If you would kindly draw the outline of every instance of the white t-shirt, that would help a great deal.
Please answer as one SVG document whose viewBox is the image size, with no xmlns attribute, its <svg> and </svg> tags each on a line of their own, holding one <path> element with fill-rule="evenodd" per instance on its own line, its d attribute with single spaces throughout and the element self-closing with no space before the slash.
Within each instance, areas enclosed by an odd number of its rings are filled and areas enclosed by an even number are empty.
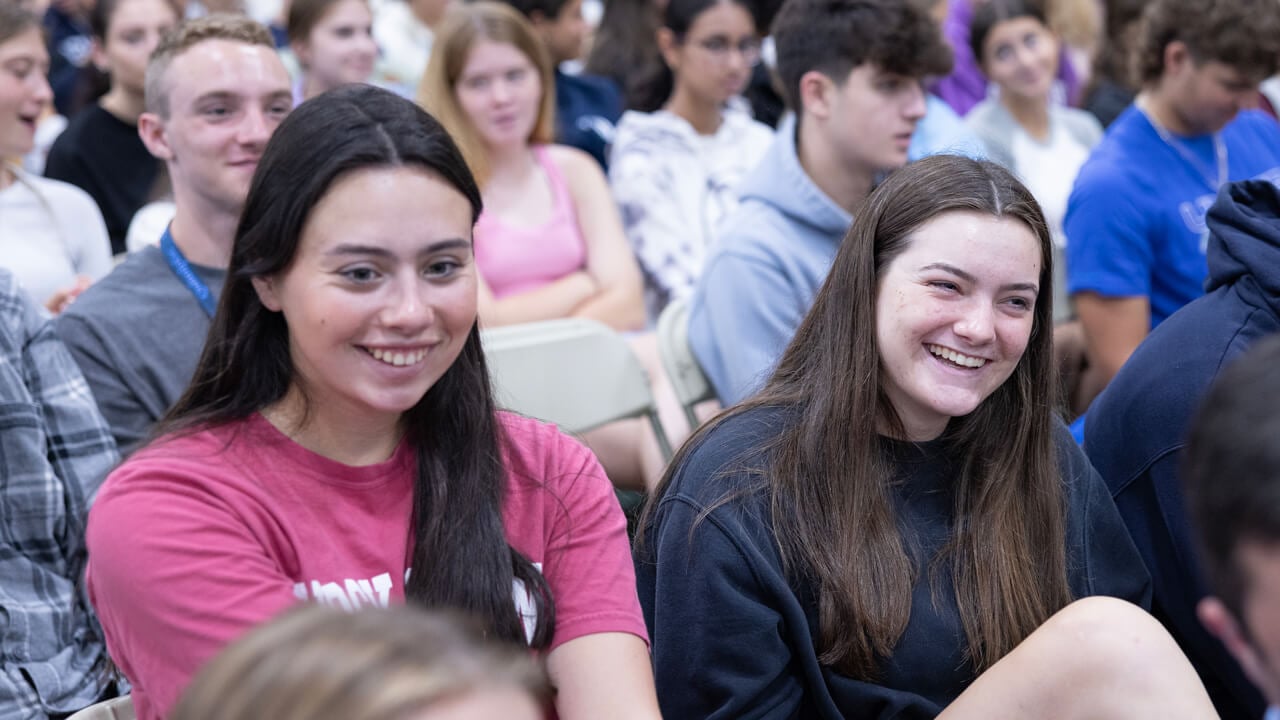
<svg viewBox="0 0 1280 720">
<path fill-rule="evenodd" d="M 126 248 L 128 253 L 133 253 L 153 245 L 159 245 L 160 239 L 166 229 L 176 214 L 176 204 L 171 200 L 162 200 L 149 203 L 138 210 L 132 218 L 126 234 Z"/>
<path fill-rule="evenodd" d="M 1019 126 L 1014 130 L 1011 147 L 1018 174 L 1041 206 L 1054 242 L 1054 295 L 1055 321 L 1065 321 L 1073 315 L 1073 307 L 1067 291 L 1067 273 L 1065 253 L 1066 239 L 1063 228 L 1068 199 L 1080 168 L 1088 157 L 1090 149 L 1073 137 L 1061 123 L 1050 122 L 1050 136 L 1043 142 L 1034 139 Z"/>
<path fill-rule="evenodd" d="M 431 30 L 414 16 L 406 0 L 393 0 L 379 4 L 374 10 L 372 32 L 382 56 L 374 79 L 382 85 L 405 87 L 412 96 L 416 93 L 432 50 L 434 35 Z"/>
<path fill-rule="evenodd" d="M 1061 123 L 1050 123 L 1050 136 L 1043 142 L 1032 138 L 1020 127 L 1015 128 L 1011 145 L 1016 171 L 1041 206 L 1056 244 L 1064 246 L 1063 224 L 1069 196 L 1080 168 L 1088 157 L 1090 149 L 1073 137 Z"/>
<path fill-rule="evenodd" d="M 84 275 L 95 281 L 107 274 L 112 266 L 110 241 L 99 208 L 86 192 L 68 183 L 30 175 L 10 164 L 17 179 L 0 192 L 0 265 L 12 272 L 30 295 L 41 305 L 56 292 L 74 286 L 77 276 Z"/>
</svg>

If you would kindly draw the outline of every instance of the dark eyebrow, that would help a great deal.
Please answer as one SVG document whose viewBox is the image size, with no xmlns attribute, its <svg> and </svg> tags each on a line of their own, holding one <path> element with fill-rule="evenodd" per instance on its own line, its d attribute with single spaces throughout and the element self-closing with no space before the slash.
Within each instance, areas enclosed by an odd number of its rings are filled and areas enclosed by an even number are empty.
<svg viewBox="0 0 1280 720">
<path fill-rule="evenodd" d="M 395 254 L 382 246 L 353 244 L 346 243 L 337 246 L 324 253 L 329 256 L 342 255 L 370 255 L 380 257 L 390 257 Z M 418 254 L 429 254 L 445 250 L 471 247 L 471 242 L 464 238 L 450 238 L 433 243 L 420 250 Z"/>
<path fill-rule="evenodd" d="M 976 279 L 972 274 L 946 263 L 932 263 L 921 268 L 920 271 L 938 270 L 946 272 L 955 276 L 969 283 L 975 283 Z M 1001 290 L 1006 292 L 1011 291 L 1028 291 L 1038 295 L 1039 289 L 1037 284 L 1033 283 L 1012 283 L 1001 286 Z"/>
</svg>

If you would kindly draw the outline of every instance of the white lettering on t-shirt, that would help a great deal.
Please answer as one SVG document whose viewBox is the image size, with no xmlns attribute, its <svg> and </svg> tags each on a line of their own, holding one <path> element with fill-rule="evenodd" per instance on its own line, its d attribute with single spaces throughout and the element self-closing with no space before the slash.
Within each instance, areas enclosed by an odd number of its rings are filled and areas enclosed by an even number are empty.
<svg viewBox="0 0 1280 720">
<path fill-rule="evenodd" d="M 341 582 L 322 582 L 318 580 L 294 584 L 294 596 L 301 600 L 313 600 L 317 603 L 350 611 L 364 607 L 388 607 L 392 583 L 391 574 L 385 572 L 368 579 L 345 579 Z"/>
<path fill-rule="evenodd" d="M 518 578 L 513 578 L 513 597 L 516 609 L 523 621 L 527 643 L 532 643 L 538 619 L 537 608 L 531 594 L 523 581 Z M 533 563 L 534 568 L 540 573 L 542 572 L 542 563 Z"/>
<path fill-rule="evenodd" d="M 1185 201 L 1179 204 L 1179 213 L 1184 224 L 1188 231 L 1196 234 L 1199 240 L 1201 254 L 1206 252 L 1209 232 L 1206 221 L 1207 212 L 1212 205 L 1216 196 L 1212 194 L 1205 194 L 1193 200 Z"/>
<path fill-rule="evenodd" d="M 294 596 L 300 600 L 311 600 L 324 605 L 350 612 L 363 607 L 388 607 L 393 583 L 391 573 L 385 572 L 367 579 L 347 578 L 340 582 L 315 580 L 296 583 L 293 588 Z M 522 620 L 528 643 L 532 641 L 538 618 L 537 607 L 526 585 L 519 578 L 514 578 L 512 592 L 514 605 Z M 543 563 L 533 563 L 534 568 L 541 574 Z M 406 585 L 410 571 L 406 569 L 405 576 Z"/>
</svg>

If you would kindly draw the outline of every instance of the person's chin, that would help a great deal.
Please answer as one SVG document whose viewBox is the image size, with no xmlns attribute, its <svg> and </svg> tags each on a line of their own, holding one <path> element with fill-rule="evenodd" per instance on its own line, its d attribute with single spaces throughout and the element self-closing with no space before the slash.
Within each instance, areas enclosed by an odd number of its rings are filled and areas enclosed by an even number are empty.
<svg viewBox="0 0 1280 720">
<path fill-rule="evenodd" d="M 879 164 L 882 172 L 888 172 L 899 169 L 907 164 L 908 160 L 907 145 L 899 148 L 896 142 L 887 149 Z"/>
<path fill-rule="evenodd" d="M 373 73 L 374 68 L 372 64 L 366 66 L 358 66 L 351 68 L 344 79 L 344 83 L 348 84 L 365 83 L 369 81 Z"/>
</svg>

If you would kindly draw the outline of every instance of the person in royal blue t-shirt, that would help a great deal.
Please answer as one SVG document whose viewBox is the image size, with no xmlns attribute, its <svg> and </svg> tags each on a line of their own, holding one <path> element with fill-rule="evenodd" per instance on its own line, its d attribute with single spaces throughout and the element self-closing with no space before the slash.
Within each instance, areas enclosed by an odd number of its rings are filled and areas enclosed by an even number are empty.
<svg viewBox="0 0 1280 720">
<path fill-rule="evenodd" d="M 1068 203 L 1064 227 L 1068 242 L 1068 284 L 1086 335 L 1089 366 L 1085 394 L 1091 396 L 1105 386 L 1153 326 L 1202 293 L 1205 276 L 1205 214 L 1223 184 L 1280 170 L 1280 129 L 1273 119 L 1251 109 L 1260 82 L 1275 72 L 1280 61 L 1280 9 L 1268 0 L 1156 0 L 1147 7 L 1133 53 L 1142 88 L 1134 103 L 1114 123 L 1081 170 Z"/>
</svg>

